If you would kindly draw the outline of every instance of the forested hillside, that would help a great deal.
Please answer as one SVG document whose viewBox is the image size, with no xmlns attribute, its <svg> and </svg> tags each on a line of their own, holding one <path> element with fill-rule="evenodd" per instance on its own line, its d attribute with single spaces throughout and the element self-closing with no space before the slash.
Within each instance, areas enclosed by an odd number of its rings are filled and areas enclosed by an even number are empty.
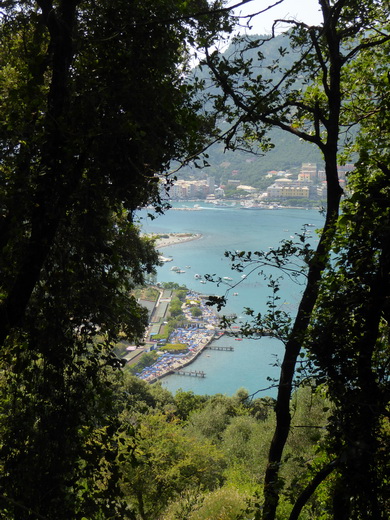
<svg viewBox="0 0 390 520">
<path fill-rule="evenodd" d="M 234 151 L 226 150 L 224 144 L 216 144 L 209 148 L 207 152 L 209 156 L 207 159 L 208 167 L 202 168 L 201 173 L 206 175 L 215 177 L 217 184 L 226 184 L 228 179 L 238 179 L 244 184 L 256 187 L 265 187 L 262 181 L 269 171 L 283 171 L 290 169 L 296 172 L 301 168 L 302 163 L 308 162 L 315 163 L 321 168 L 323 161 L 321 154 L 311 145 L 303 142 L 297 142 L 292 136 L 286 135 L 281 131 L 273 130 L 269 135 L 275 147 L 265 153 L 254 146 L 253 153 L 245 151 Z M 199 170 L 187 167 L 177 173 L 177 178 L 187 178 L 199 176 Z M 268 179 L 266 185 L 270 184 Z"/>
<path fill-rule="evenodd" d="M 227 179 L 240 179 L 242 183 L 257 187 L 263 187 L 270 181 L 263 182 L 264 176 L 270 171 L 291 169 L 298 170 L 304 162 L 317 163 L 319 167 L 323 167 L 323 157 L 320 151 L 314 146 L 304 141 L 298 141 L 292 136 L 278 129 L 273 129 L 267 134 L 273 147 L 265 152 L 256 140 L 251 143 L 250 151 L 234 150 L 227 148 L 226 143 L 216 143 L 207 149 L 208 158 L 207 159 L 208 167 L 202 169 L 202 174 L 215 177 L 217 184 L 226 184 Z M 283 56 L 280 63 L 281 67 L 288 69 L 294 65 L 294 58 L 288 37 L 282 34 L 273 39 L 263 35 L 251 35 L 247 38 L 252 44 L 260 39 L 264 39 L 261 50 L 265 60 L 259 60 L 258 51 L 255 46 L 245 53 L 245 59 L 253 61 L 254 67 L 261 70 L 264 80 L 268 80 L 273 76 L 267 68 L 280 60 L 279 48 L 284 47 L 290 51 Z M 207 67 L 199 66 L 192 72 L 197 81 L 204 81 L 207 88 L 207 95 L 217 95 L 218 87 L 213 84 Z M 222 54 L 227 59 L 237 53 L 237 49 L 244 49 L 245 43 L 239 41 L 229 46 Z M 199 176 L 199 171 L 193 168 L 185 167 L 178 172 L 178 178 L 186 178 Z M 229 129 L 229 125 L 222 118 L 217 121 L 222 133 Z M 273 79 L 277 83 L 282 77 L 282 70 L 276 70 Z M 240 79 L 242 84 L 247 80 L 243 74 Z M 205 105 L 210 106 L 211 101 Z"/>
<path fill-rule="evenodd" d="M 162 388 L 159 384 L 150 386 L 132 376 L 126 377 L 120 384 L 126 395 L 125 399 L 121 398 L 121 414 L 122 430 L 116 440 L 119 444 L 119 468 L 122 494 L 132 512 L 129 518 L 172 520 L 206 520 L 217 518 L 232 520 L 244 514 L 244 518 L 252 518 L 255 511 L 255 495 L 261 493 L 261 483 L 266 469 L 267 449 L 275 422 L 272 398 L 251 398 L 243 388 L 230 398 L 220 394 L 212 396 L 198 396 L 190 392 L 178 391 L 174 396 Z M 323 411 L 329 404 L 323 391 L 319 390 L 313 397 L 310 388 L 298 390 L 293 398 L 294 414 L 293 429 L 287 450 L 289 460 L 284 467 L 283 474 L 287 488 L 300 489 L 310 477 L 310 470 L 298 477 L 295 470 L 295 464 L 318 457 L 324 437 L 324 429 L 328 413 Z M 311 504 L 312 518 L 317 518 L 332 491 L 330 487 L 324 491 L 319 500 L 313 500 Z M 287 496 L 282 510 L 289 511 L 289 500 Z"/>
<path fill-rule="evenodd" d="M 312 27 L 291 18 L 288 36 L 244 39 L 221 54 L 218 48 L 240 21 L 222 1 L 192 0 L 8 0 L 0 4 L 0 518 L 8 520 L 388 520 L 390 474 L 389 371 L 390 319 L 390 7 L 380 0 L 317 0 L 324 22 Z M 221 252 L 241 275 L 245 266 L 254 274 L 272 266 L 278 274 L 264 279 L 269 291 L 268 310 L 242 309 L 248 321 L 234 332 L 255 339 L 266 333 L 284 343 L 276 400 L 260 399 L 242 389 L 234 396 L 200 396 L 182 391 L 173 396 L 159 385 L 149 385 L 129 373 L 115 352 L 118 342 L 141 345 L 148 325 L 148 311 L 137 301 L 136 288 L 142 291 L 160 263 L 154 240 L 142 234 L 137 219 L 138 208 L 152 205 L 157 214 L 168 210 L 161 197 L 161 184 L 169 188 L 176 165 L 190 165 L 196 157 L 200 164 L 212 142 L 214 158 L 209 171 L 221 180 L 233 173 L 249 184 L 261 183 L 262 172 L 323 158 L 327 195 L 323 226 L 313 249 L 304 232 L 268 250 Z M 280 307 L 281 274 L 299 283 L 302 296 L 295 314 Z M 339 182 L 338 163 L 354 160 L 346 193 Z M 254 147 L 275 155 L 271 166 L 265 159 L 240 154 L 240 150 Z M 191 69 L 194 52 L 203 57 L 197 82 Z M 209 296 L 209 303 L 223 312 L 226 296 Z M 245 0 L 259 17 L 258 2 Z M 229 328 L 235 316 L 222 320 Z"/>
</svg>

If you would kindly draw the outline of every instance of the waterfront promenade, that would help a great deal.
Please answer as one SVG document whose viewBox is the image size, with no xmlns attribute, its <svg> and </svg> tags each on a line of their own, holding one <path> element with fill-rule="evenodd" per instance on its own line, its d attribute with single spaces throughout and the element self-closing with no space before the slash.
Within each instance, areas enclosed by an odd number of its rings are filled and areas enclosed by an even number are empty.
<svg viewBox="0 0 390 520">
<path fill-rule="evenodd" d="M 137 376 L 147 382 L 152 383 L 178 370 L 182 370 L 194 361 L 213 340 L 219 337 L 222 333 L 217 331 L 219 319 L 214 311 L 201 300 L 200 305 L 203 314 L 200 318 L 194 319 L 191 315 L 189 309 L 184 308 L 185 315 L 190 324 L 187 328 L 177 328 L 171 335 L 169 339 L 169 343 L 178 343 L 187 345 L 187 351 L 183 353 L 175 354 L 167 352 L 162 352 L 158 360 L 152 365 L 143 369 Z M 199 299 L 199 295 L 190 291 L 187 295 L 187 300 Z"/>
</svg>

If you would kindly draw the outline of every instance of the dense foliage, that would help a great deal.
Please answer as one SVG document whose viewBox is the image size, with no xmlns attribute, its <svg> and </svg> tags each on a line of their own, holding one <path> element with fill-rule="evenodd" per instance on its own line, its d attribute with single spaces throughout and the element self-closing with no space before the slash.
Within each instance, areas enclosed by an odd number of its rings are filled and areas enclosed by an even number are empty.
<svg viewBox="0 0 390 520">
<path fill-rule="evenodd" d="M 196 87 L 185 81 L 191 47 L 229 27 L 222 12 L 211 14 L 207 2 L 128 1 L 28 0 L 0 2 L 0 103 L 2 116 L 0 124 L 1 179 L 0 200 L 1 289 L 0 314 L 0 410 L 1 516 L 8 519 L 52 518 L 61 519 L 126 517 L 115 460 L 118 447 L 114 437 L 119 425 L 113 376 L 120 365 L 111 348 L 119 337 L 138 342 L 143 335 L 148 315 L 131 294 L 131 289 L 153 270 L 158 258 L 151 241 L 140 236 L 134 221 L 134 210 L 150 203 L 161 209 L 158 186 L 160 178 L 164 179 L 172 161 L 183 161 L 198 151 L 211 126 L 194 97 Z"/>
<path fill-rule="evenodd" d="M 337 406 L 330 423 L 330 453 L 336 456 L 341 469 L 334 495 L 337 513 L 340 518 L 387 518 L 390 512 L 387 492 L 388 480 L 389 425 L 388 406 L 390 395 L 388 358 L 390 340 L 389 329 L 390 276 L 389 195 L 390 185 L 389 128 L 388 119 L 390 84 L 385 58 L 389 51 L 389 41 L 379 49 L 366 49 L 359 57 L 351 71 L 356 81 L 356 91 L 348 107 L 351 114 L 360 118 L 361 131 L 353 148 L 359 155 L 354 172 L 350 175 L 348 185 L 351 195 L 345 200 L 333 246 L 334 255 L 327 266 L 310 332 L 309 345 L 317 379 L 327 383 L 330 395 Z M 366 66 L 375 63 L 373 67 Z"/>
<path fill-rule="evenodd" d="M 62 519 L 199 520 L 217 519 L 362 520 L 388 517 L 389 377 L 388 367 L 390 278 L 389 163 L 389 7 L 378 0 L 319 0 L 324 22 L 316 28 L 292 20 L 288 46 L 277 47 L 280 59 L 264 67 L 264 39 L 248 39 L 248 60 L 241 41 L 237 57 L 219 54 L 214 45 L 220 33 L 232 29 L 228 12 L 220 2 L 166 0 L 150 1 L 13 0 L 0 3 L 0 102 L 2 117 L 0 124 L 0 516 L 8 520 Z M 112 349 L 117 340 L 141 341 L 148 316 L 131 292 L 159 262 L 151 240 L 140 236 L 134 217 L 137 208 L 151 203 L 162 212 L 158 179 L 166 183 L 171 163 L 182 163 L 197 155 L 210 134 L 215 138 L 214 121 L 222 117 L 229 128 L 222 141 L 227 148 L 251 147 L 255 141 L 263 151 L 272 148 L 268 132 L 276 128 L 316 146 L 324 158 L 328 189 L 325 226 L 316 251 L 309 249 L 303 232 L 298 245 L 289 240 L 274 251 L 231 254 L 238 270 L 245 261 L 259 267 L 271 264 L 293 277 L 305 276 L 306 286 L 295 318 L 277 309 L 278 282 L 272 281 L 269 311 L 262 316 L 248 310 L 256 322 L 242 332 L 256 337 L 266 330 L 286 343 L 277 400 L 252 398 L 242 389 L 234 396 L 200 396 L 180 391 L 174 396 L 158 385 L 150 386 L 123 371 Z M 219 89 L 206 91 L 206 106 L 196 96 L 203 79 L 187 82 L 192 47 L 204 47 L 205 61 Z M 338 181 L 337 163 L 352 158 L 357 159 L 344 195 Z M 166 334 L 183 320 L 181 306 L 186 293 L 178 288 Z M 307 385 L 294 392 L 297 365 Z"/>
<path fill-rule="evenodd" d="M 158 384 L 151 386 L 132 377 L 125 377 L 123 384 L 127 397 L 121 414 L 122 430 L 119 436 L 120 449 L 118 457 L 120 461 L 121 483 L 125 498 L 132 512 L 131 518 L 168 520 L 179 519 L 205 520 L 209 518 L 232 520 L 242 515 L 253 514 L 254 509 L 251 498 L 254 494 L 261 494 L 261 482 L 266 469 L 267 449 L 274 423 L 273 400 L 266 398 L 251 398 L 246 391 L 241 389 L 232 398 L 221 395 L 207 396 L 198 396 L 190 392 L 178 391 L 174 397 Z M 320 388 L 314 396 L 308 387 L 299 391 L 294 397 L 295 414 L 293 424 L 293 434 L 289 444 L 284 476 L 287 487 L 303 486 L 308 475 L 298 479 L 294 465 L 325 455 L 315 455 L 321 450 L 326 414 L 323 409 L 328 403 Z M 321 501 L 327 499 L 325 493 L 319 501 L 312 501 L 312 513 L 307 518 L 316 518 L 322 506 Z M 282 503 L 286 512 L 291 508 L 288 498 Z"/>
</svg>

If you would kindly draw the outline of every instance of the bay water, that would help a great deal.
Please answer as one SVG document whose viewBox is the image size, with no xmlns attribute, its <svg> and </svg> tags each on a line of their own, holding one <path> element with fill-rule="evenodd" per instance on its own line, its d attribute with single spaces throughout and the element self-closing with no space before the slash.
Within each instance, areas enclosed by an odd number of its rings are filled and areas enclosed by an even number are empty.
<svg viewBox="0 0 390 520">
<path fill-rule="evenodd" d="M 248 276 L 243 278 L 241 273 L 232 270 L 229 259 L 225 257 L 225 251 L 260 251 L 275 247 L 284 239 L 289 239 L 302 232 L 303 226 L 309 224 L 310 240 L 314 246 L 318 238 L 314 230 L 322 228 L 323 218 L 318 210 L 292 209 L 277 209 L 243 210 L 239 206 L 218 207 L 205 203 L 176 203 L 171 210 L 153 220 L 149 218 L 147 209 L 138 212 L 143 232 L 156 234 L 173 233 L 198 233 L 202 235 L 200 239 L 164 247 L 160 251 L 164 257 L 172 256 L 173 260 L 158 268 L 157 281 L 184 284 L 190 289 L 203 294 L 224 295 L 228 289 L 228 304 L 219 314 L 235 314 L 245 322 L 244 308 L 252 308 L 256 313 L 265 311 L 270 291 L 264 278 L 256 272 L 243 271 Z M 199 394 L 212 395 L 218 393 L 233 395 L 240 387 L 259 397 L 276 396 L 276 387 L 271 381 L 279 377 L 279 365 L 285 348 L 281 342 L 271 338 L 235 340 L 232 336 L 225 335 L 214 343 L 218 346 L 233 346 L 234 351 L 205 350 L 191 366 L 191 370 L 204 371 L 206 378 L 171 375 L 161 379 L 162 385 L 173 392 L 181 389 Z M 280 281 L 279 302 L 280 308 L 294 315 L 299 303 L 302 287 L 285 278 Z M 225 280 L 219 286 L 211 282 L 201 283 L 197 275 L 203 278 L 205 274 L 216 275 Z M 170 269 L 175 266 L 186 272 L 178 273 Z M 268 270 L 276 277 L 280 276 L 279 272 Z"/>
</svg>

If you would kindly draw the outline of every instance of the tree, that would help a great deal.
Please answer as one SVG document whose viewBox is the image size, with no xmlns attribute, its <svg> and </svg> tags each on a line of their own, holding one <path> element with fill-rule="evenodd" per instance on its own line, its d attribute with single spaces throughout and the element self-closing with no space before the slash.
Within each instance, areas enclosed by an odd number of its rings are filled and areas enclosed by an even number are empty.
<svg viewBox="0 0 390 520">
<path fill-rule="evenodd" d="M 188 290 L 186 289 L 180 289 L 182 290 L 178 290 L 175 292 L 175 296 L 182 302 L 185 302 L 187 296 Z"/>
<path fill-rule="evenodd" d="M 222 453 L 209 441 L 205 440 L 201 442 L 190 436 L 185 435 L 177 419 L 170 419 L 166 415 L 155 413 L 140 418 L 134 432 L 128 439 L 123 438 L 122 447 L 119 456 L 122 461 L 123 483 L 128 501 L 135 512 L 134 518 L 140 518 L 144 520 L 151 518 L 157 518 L 164 510 L 169 502 L 178 497 L 186 490 L 196 487 L 208 490 L 215 488 L 222 476 L 222 471 L 224 464 Z"/>
<path fill-rule="evenodd" d="M 169 308 L 170 317 L 177 318 L 181 316 L 185 314 L 182 308 L 182 303 L 178 297 L 174 297 L 171 301 Z"/>
<path fill-rule="evenodd" d="M 1 176 L 0 204 L 1 286 L 0 319 L 1 365 L 1 509 L 6 518 L 93 518 L 125 514 L 119 493 L 113 434 L 119 426 L 113 374 L 119 363 L 111 351 L 121 332 L 131 341 L 140 341 L 148 315 L 129 293 L 158 262 L 151 240 L 140 237 L 133 212 L 139 207 L 152 202 L 161 212 L 158 175 L 166 175 L 171 163 L 196 154 L 213 124 L 200 113 L 194 95 L 197 87 L 186 82 L 190 47 L 203 38 L 228 27 L 225 14 L 216 3 L 213 16 L 207 2 L 152 2 L 53 0 L 3 1 L 0 14 L 1 64 L 0 80 L 2 120 L 0 124 Z"/>
<path fill-rule="evenodd" d="M 15 272 L 8 271 L 8 285 L 4 286 L 5 295 L 2 308 L 2 341 L 10 329 L 21 320 L 59 225 L 70 209 L 86 203 L 79 195 L 89 196 L 105 192 L 111 210 L 122 206 L 131 212 L 141 204 L 159 200 L 155 173 L 167 171 L 170 161 L 195 152 L 207 125 L 205 118 L 196 115 L 197 103 L 191 100 L 194 87 L 185 83 L 182 74 L 185 70 L 183 42 L 195 41 L 197 21 L 185 23 L 169 21 L 188 14 L 175 5 L 173 11 L 162 3 L 139 7 L 129 12 L 127 3 L 123 1 L 109 7 L 102 3 L 88 4 L 41 1 L 24 3 L 19 10 L 17 2 L 9 2 L 4 14 L 2 27 L 4 78 L 3 100 L 5 111 L 2 133 L 4 184 L 3 204 L 2 245 L 5 251 L 4 262 L 17 258 L 17 247 L 24 250 L 23 261 L 13 266 Z M 157 42 L 165 52 L 157 55 L 155 46 Z M 143 48 L 143 59 L 139 60 L 137 49 Z M 160 25 L 154 18 L 168 20 Z"/>
<path fill-rule="evenodd" d="M 200 307 L 195 306 L 190 308 L 190 312 L 193 317 L 199 317 L 203 315 L 202 311 Z"/>
<path fill-rule="evenodd" d="M 389 511 L 388 498 L 383 486 L 387 479 L 389 434 L 388 426 L 389 378 L 388 368 L 389 330 L 388 325 L 390 289 L 389 212 L 388 202 L 389 184 L 389 145 L 388 115 L 389 81 L 386 64 L 389 48 L 389 43 L 378 48 L 364 50 L 354 64 L 349 74 L 355 81 L 355 90 L 347 109 L 360 123 L 360 130 L 353 148 L 358 154 L 354 172 L 349 177 L 348 187 L 351 193 L 344 203 L 333 248 L 334 257 L 327 266 L 311 328 L 308 345 L 318 378 L 326 382 L 332 399 L 336 406 L 330 422 L 330 440 L 328 448 L 331 457 L 338 462 L 339 474 L 334 493 L 334 506 L 336 518 L 387 518 Z"/>
<path fill-rule="evenodd" d="M 281 488 L 278 476 L 284 449 L 291 425 L 290 400 L 297 361 L 305 342 L 311 318 L 319 297 L 319 292 L 336 233 L 342 189 L 339 184 L 337 168 L 342 128 L 345 123 L 349 127 L 359 122 L 362 117 L 351 113 L 346 102 L 350 99 L 356 75 L 351 75 L 351 68 L 359 55 L 372 49 L 379 48 L 389 41 L 388 25 L 389 9 L 374 0 L 361 3 L 345 0 L 319 0 L 324 22 L 320 27 L 310 27 L 295 21 L 290 21 L 292 28 L 287 36 L 299 58 L 289 70 L 281 70 L 280 62 L 272 63 L 264 73 L 258 63 L 245 62 L 244 48 L 238 48 L 238 58 L 231 62 L 216 51 L 206 53 L 206 61 L 222 93 L 214 95 L 214 108 L 224 114 L 226 120 L 232 124 L 231 130 L 226 132 L 225 145 L 232 148 L 259 140 L 265 148 L 270 147 L 265 135 L 268 129 L 277 127 L 317 146 L 324 156 L 327 185 L 327 203 L 325 224 L 316 250 L 312 255 L 303 247 L 303 258 L 307 265 L 307 280 L 298 311 L 290 330 L 286 329 L 286 320 L 282 323 L 286 346 L 278 388 L 275 434 L 270 448 L 269 461 L 264 483 L 264 510 L 256 512 L 256 518 L 274 519 Z M 278 267 L 288 269 L 285 249 L 283 258 L 274 255 L 273 262 Z M 261 51 L 261 39 L 248 42 L 248 49 L 258 48 L 260 65 L 263 58 Z M 258 253 L 260 265 L 270 261 L 270 256 Z M 230 256 L 238 263 L 245 259 L 234 253 Z M 282 78 L 274 82 L 272 74 L 276 70 Z M 281 58 L 288 51 L 282 46 L 279 50 Z M 247 256 L 246 261 L 253 262 L 253 256 Z M 363 90 L 360 81 L 357 90 Z"/>
</svg>

